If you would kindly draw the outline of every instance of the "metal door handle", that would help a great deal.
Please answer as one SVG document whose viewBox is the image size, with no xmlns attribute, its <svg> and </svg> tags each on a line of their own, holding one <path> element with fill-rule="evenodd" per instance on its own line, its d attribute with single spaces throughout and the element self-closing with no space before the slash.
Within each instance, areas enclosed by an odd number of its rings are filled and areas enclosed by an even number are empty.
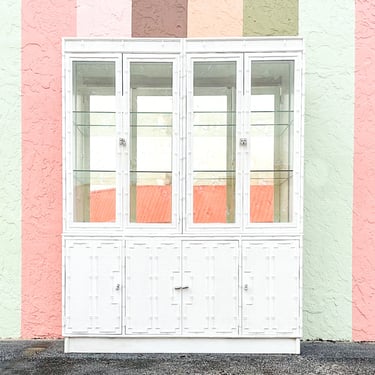
<svg viewBox="0 0 375 375">
<path fill-rule="evenodd" d="M 246 146 L 247 144 L 247 139 L 245 138 L 240 138 L 240 145 L 242 146 Z"/>
<path fill-rule="evenodd" d="M 181 286 L 173 288 L 176 290 L 187 289 L 190 287 L 188 286 Z"/>
<path fill-rule="evenodd" d="M 120 146 L 126 146 L 126 142 L 125 138 L 121 138 L 123 137 L 119 138 L 119 142 Z"/>
</svg>

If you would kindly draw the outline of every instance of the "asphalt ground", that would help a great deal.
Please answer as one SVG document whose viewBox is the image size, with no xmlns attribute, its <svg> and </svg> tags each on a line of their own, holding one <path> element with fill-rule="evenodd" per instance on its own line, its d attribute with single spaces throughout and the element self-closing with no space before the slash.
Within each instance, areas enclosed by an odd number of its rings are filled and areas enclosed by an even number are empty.
<svg viewBox="0 0 375 375">
<path fill-rule="evenodd" d="M 349 374 L 375 374 L 375 343 L 315 342 L 302 342 L 300 355 L 255 355 L 233 354 L 78 354 L 74 353 L 63 354 L 63 340 L 1 340 L 0 345 L 0 374 L 26 374 L 49 375 L 76 374 L 192 374 L 245 374 L 249 375 L 290 374 Z"/>
</svg>

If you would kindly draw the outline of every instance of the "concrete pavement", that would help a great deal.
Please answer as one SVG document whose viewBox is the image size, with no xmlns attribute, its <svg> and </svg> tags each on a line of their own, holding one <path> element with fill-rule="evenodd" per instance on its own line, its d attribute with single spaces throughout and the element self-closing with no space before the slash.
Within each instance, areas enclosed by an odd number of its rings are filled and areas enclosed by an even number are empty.
<svg viewBox="0 0 375 375">
<path fill-rule="evenodd" d="M 63 340 L 2 340 L 0 344 L 0 375 L 15 374 L 55 375 L 76 374 L 209 374 L 215 375 L 232 374 L 262 375 L 279 374 L 346 374 L 351 375 L 358 374 L 375 375 L 375 343 L 349 343 L 317 342 L 302 342 L 302 355 L 272 355 L 214 354 L 63 354 Z"/>
</svg>

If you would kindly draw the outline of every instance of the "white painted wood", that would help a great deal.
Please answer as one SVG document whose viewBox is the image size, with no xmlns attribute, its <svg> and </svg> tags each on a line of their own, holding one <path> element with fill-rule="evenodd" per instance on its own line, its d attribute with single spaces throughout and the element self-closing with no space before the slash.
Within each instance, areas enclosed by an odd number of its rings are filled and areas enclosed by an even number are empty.
<svg viewBox="0 0 375 375">
<path fill-rule="evenodd" d="M 127 241 L 126 254 L 126 334 L 179 334 L 181 330 L 180 312 L 181 306 L 181 292 L 175 288 L 181 285 L 180 260 L 180 246 L 178 242 L 168 241 L 142 240 L 144 241 Z"/>
<path fill-rule="evenodd" d="M 246 335 L 264 335 L 287 334 L 294 338 L 300 334 L 299 329 L 299 289 L 300 285 L 299 278 L 299 241 L 243 241 L 242 270 L 242 299 L 243 311 L 242 316 L 243 322 L 242 333 Z"/>
<path fill-rule="evenodd" d="M 64 249 L 64 329 L 66 352 L 180 352 L 205 353 L 209 352 L 266 353 L 299 353 L 299 338 L 301 334 L 301 254 L 303 199 L 303 44 L 302 38 L 168 39 L 67 39 L 63 40 L 64 56 L 64 132 L 63 137 L 64 163 L 64 229 L 63 237 Z M 249 137 L 249 108 L 245 104 L 251 93 L 250 81 L 251 59 L 295 60 L 295 67 L 293 169 L 293 223 L 249 223 L 249 147 L 237 147 L 236 162 L 236 224 L 193 224 L 192 219 L 191 129 L 192 61 L 216 61 L 219 55 L 219 60 L 234 60 L 238 62 L 236 138 Z M 171 224 L 131 224 L 128 217 L 129 181 L 129 148 L 116 146 L 117 168 L 116 223 L 74 223 L 72 202 L 73 190 L 73 159 L 71 98 L 72 92 L 72 64 L 73 60 L 86 61 L 116 61 L 117 136 L 127 138 L 129 131 L 128 69 L 130 61 L 173 61 L 173 94 L 176 99 L 173 108 L 173 198 L 173 219 Z M 126 242 L 126 253 L 121 247 Z"/>
<path fill-rule="evenodd" d="M 183 335 L 238 335 L 238 241 L 190 241 L 183 243 L 183 254 L 182 263 L 183 270 L 182 285 L 188 288 L 183 290 L 183 306 L 182 310 L 183 320 Z"/>
<path fill-rule="evenodd" d="M 294 335 L 298 335 L 299 325 L 300 296 L 299 253 L 299 243 L 296 241 L 278 241 L 273 244 L 272 256 L 274 263 L 274 272 L 273 276 L 275 281 L 274 295 L 275 293 L 274 308 L 274 324 L 273 329 L 278 333 L 282 333 Z"/>
<path fill-rule="evenodd" d="M 230 53 L 243 52 L 264 53 L 268 52 L 287 53 L 300 53 L 303 49 L 303 39 L 300 37 L 252 37 L 230 38 L 193 38 L 189 39 L 169 38 L 137 38 L 123 39 L 69 38 L 63 38 L 63 48 L 65 52 L 74 53 L 79 53 L 84 51 L 88 53 L 106 53 L 110 52 L 135 53 L 153 53 L 160 54 L 161 51 L 165 53 L 180 53 L 185 50 L 189 53 L 210 53 L 225 52 Z"/>
<path fill-rule="evenodd" d="M 121 334 L 121 249 L 119 241 L 81 240 L 67 240 L 66 247 L 65 284 L 66 288 L 65 297 L 65 310 L 66 318 L 64 330 L 66 334 Z"/>
<path fill-rule="evenodd" d="M 277 354 L 300 354 L 300 340 L 293 338 L 203 338 L 182 338 L 172 337 L 168 338 L 150 337 L 134 338 L 136 337 L 120 338 L 91 338 L 78 337 L 74 338 L 65 338 L 64 352 L 71 353 L 75 352 L 86 353 L 98 352 L 103 353 L 233 353 L 256 354 L 268 353 Z"/>
</svg>

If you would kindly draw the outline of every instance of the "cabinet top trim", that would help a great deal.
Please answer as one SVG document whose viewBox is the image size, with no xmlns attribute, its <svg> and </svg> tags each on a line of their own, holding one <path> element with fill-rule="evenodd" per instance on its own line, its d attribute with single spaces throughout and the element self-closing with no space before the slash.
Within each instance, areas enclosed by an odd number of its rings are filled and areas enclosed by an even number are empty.
<svg viewBox="0 0 375 375">
<path fill-rule="evenodd" d="M 116 39 L 94 38 L 63 38 L 63 53 L 76 53 L 80 52 L 97 53 L 111 52 L 116 53 L 162 53 L 173 53 L 180 54 L 184 52 L 189 53 L 208 53 L 223 52 L 244 53 L 287 52 L 303 52 L 303 38 L 299 37 L 245 37 L 241 38 L 188 38 L 184 39 L 176 38 L 138 38 Z"/>
</svg>

